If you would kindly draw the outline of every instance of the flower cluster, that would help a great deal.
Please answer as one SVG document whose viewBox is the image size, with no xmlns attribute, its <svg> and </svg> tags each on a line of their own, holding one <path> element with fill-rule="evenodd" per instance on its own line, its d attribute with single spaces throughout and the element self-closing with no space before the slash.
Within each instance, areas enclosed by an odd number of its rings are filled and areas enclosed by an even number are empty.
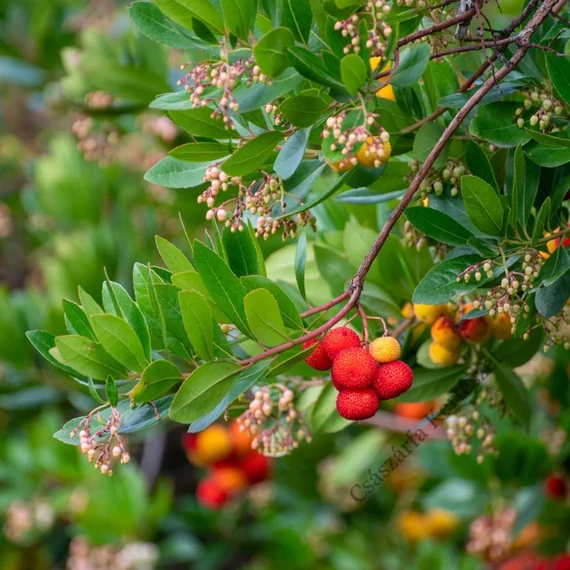
<svg viewBox="0 0 570 570">
<path fill-rule="evenodd" d="M 121 419 L 119 411 L 112 406 L 109 418 L 99 430 L 91 435 L 91 423 L 95 414 L 99 410 L 95 410 L 85 417 L 71 433 L 70 435 L 73 439 L 79 434 L 79 443 L 81 452 L 86 455 L 89 462 L 94 462 L 95 469 L 98 469 L 104 475 L 111 476 L 113 472 L 111 467 L 113 459 L 119 459 L 121 464 L 125 464 L 129 462 L 130 458 L 129 454 L 126 450 L 123 439 L 118 433 Z"/>
<path fill-rule="evenodd" d="M 229 114 L 239 112 L 239 104 L 233 92 L 236 87 L 243 82 L 250 84 L 259 82 L 264 83 L 270 81 L 261 71 L 252 58 L 243 59 L 239 58 L 233 63 L 228 63 L 227 53 L 221 61 L 201 63 L 191 62 L 182 65 L 180 69 L 188 72 L 178 81 L 178 85 L 184 85 L 185 90 L 190 93 L 190 99 L 194 107 L 204 107 L 213 102 L 217 108 L 212 112 L 212 116 L 222 117 L 227 129 L 234 128 L 234 123 Z M 223 55 L 226 48 L 222 48 Z"/>
<path fill-rule="evenodd" d="M 79 115 L 75 119 L 72 125 L 72 132 L 78 139 L 77 147 L 87 161 L 96 161 L 102 166 L 106 166 L 112 162 L 115 158 L 119 141 L 119 135 L 118 131 L 111 123 L 107 122 L 96 125 L 94 119 L 87 115 Z"/>
<path fill-rule="evenodd" d="M 458 196 L 461 177 L 470 173 L 465 165 L 456 159 L 450 159 L 443 168 L 436 168 L 432 167 L 426 176 L 422 181 L 420 187 L 420 198 L 424 199 L 432 192 L 437 196 L 441 195 L 446 187 L 449 187 L 450 195 L 453 197 Z M 406 182 L 411 182 L 421 167 L 421 163 L 413 158 L 409 163 L 410 172 L 405 178 Z"/>
<path fill-rule="evenodd" d="M 385 18 L 390 11 L 391 7 L 389 3 L 384 0 L 367 0 L 361 11 L 344 20 L 335 23 L 334 29 L 341 32 L 342 36 L 348 40 L 347 44 L 344 48 L 344 53 L 348 54 L 352 52 L 357 53 L 361 52 L 361 41 L 365 46 L 369 50 L 371 55 L 377 57 L 383 57 L 386 50 L 386 44 L 392 33 L 391 27 L 386 23 Z"/>
<path fill-rule="evenodd" d="M 209 166 L 203 179 L 210 184 L 198 197 L 198 203 L 205 203 L 209 209 L 206 214 L 206 220 L 217 219 L 233 231 L 244 231 L 243 219 L 246 214 L 259 215 L 256 224 L 256 236 L 262 236 L 267 239 L 282 227 L 282 238 L 295 237 L 298 226 L 309 225 L 315 229 L 315 217 L 308 211 L 300 212 L 294 220 L 285 218 L 287 207 L 286 199 L 289 195 L 284 188 L 282 180 L 277 176 L 261 171 L 262 177 L 248 184 L 244 183 L 241 177 L 237 176 L 230 177 L 220 169 L 219 163 Z M 216 206 L 217 197 L 231 187 L 238 190 L 236 195 Z M 273 212 L 277 207 L 280 211 L 279 217 L 273 216 Z M 227 210 L 233 206 L 233 213 Z"/>
<path fill-rule="evenodd" d="M 304 421 L 302 413 L 296 409 L 294 401 L 294 392 L 288 387 L 282 384 L 274 384 L 257 389 L 247 410 L 236 420 L 242 425 L 244 430 L 255 436 L 252 442 L 252 447 L 264 455 L 276 457 L 290 453 L 294 448 L 298 447 L 298 442 L 304 440 L 311 442 L 311 435 Z"/>
<path fill-rule="evenodd" d="M 544 89 L 540 88 L 523 94 L 525 98 L 522 106 L 517 108 L 515 112 L 515 116 L 516 122 L 519 128 L 524 128 L 527 123 L 532 127 L 538 126 L 542 132 L 556 132 L 559 130 L 552 120 L 554 115 L 556 117 L 564 114 L 564 108 L 563 104 L 555 99 L 552 94 L 548 92 Z"/>
<path fill-rule="evenodd" d="M 515 509 L 511 508 L 478 518 L 470 524 L 469 539 L 467 546 L 467 552 L 483 555 L 484 559 L 490 562 L 495 562 L 501 560 L 509 553 L 513 540 L 512 532 L 517 513 Z"/>
<path fill-rule="evenodd" d="M 66 563 L 66 570 L 107 570 L 111 567 L 115 570 L 152 570 L 158 562 L 159 555 L 158 548 L 154 544 L 146 542 L 135 542 L 129 543 L 119 548 L 112 545 L 93 546 L 81 538 L 74 538 L 71 542 L 69 547 L 70 553 Z"/>
<path fill-rule="evenodd" d="M 17 500 L 10 503 L 5 513 L 4 533 L 7 539 L 16 544 L 26 544 L 29 540 L 34 538 L 37 533 L 42 533 L 48 531 L 52 526 L 55 519 L 55 512 L 51 505 L 43 500 L 42 499 L 25 502 Z"/>
</svg>

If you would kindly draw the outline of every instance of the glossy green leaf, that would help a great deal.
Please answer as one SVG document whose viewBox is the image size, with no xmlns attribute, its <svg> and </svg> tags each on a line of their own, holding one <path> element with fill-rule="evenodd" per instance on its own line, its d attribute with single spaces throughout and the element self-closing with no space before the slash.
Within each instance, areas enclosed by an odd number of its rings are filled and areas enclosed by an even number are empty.
<svg viewBox="0 0 570 570">
<path fill-rule="evenodd" d="M 531 332 L 527 340 L 514 337 L 506 340 L 499 344 L 493 355 L 496 360 L 504 364 L 515 368 L 523 365 L 533 357 L 542 345 L 544 338 L 544 334 L 541 328 L 537 328 Z"/>
<path fill-rule="evenodd" d="M 185 329 L 192 346 L 200 358 L 207 360 L 213 359 L 214 354 L 213 317 L 207 300 L 201 295 L 194 291 L 181 291 L 179 294 L 179 302 Z"/>
<path fill-rule="evenodd" d="M 87 315 L 81 306 L 64 298 L 63 302 L 63 306 L 66 324 L 70 334 L 77 334 L 91 339 L 96 340 L 91 324 Z"/>
<path fill-rule="evenodd" d="M 228 361 L 213 361 L 205 364 L 194 370 L 181 386 L 172 403 L 169 415 L 172 420 L 188 424 L 200 418 L 214 409 L 230 390 L 236 381 L 238 373 L 241 369 L 238 364 Z"/>
<path fill-rule="evenodd" d="M 567 57 L 562 57 L 552 53 L 545 53 L 546 64 L 549 77 L 555 89 L 562 99 L 568 104 L 570 104 L 570 62 Z"/>
<path fill-rule="evenodd" d="M 295 256 L 295 275 L 298 288 L 303 298 L 306 299 L 305 280 L 305 269 L 307 254 L 307 239 L 306 234 L 304 231 L 299 237 L 297 244 Z"/>
<path fill-rule="evenodd" d="M 308 50 L 297 46 L 285 48 L 285 51 L 292 66 L 304 77 L 319 84 L 343 90 L 345 89 L 343 84 L 331 74 L 324 64 L 323 60 Z"/>
<path fill-rule="evenodd" d="M 551 285 L 546 287 L 540 287 L 536 293 L 536 306 L 538 310 L 544 317 L 549 318 L 561 312 L 570 297 L 570 272 L 567 271 Z"/>
<path fill-rule="evenodd" d="M 227 27 L 233 35 L 248 42 L 251 30 L 255 20 L 257 4 L 254 0 L 221 0 L 221 4 L 225 22 Z"/>
<path fill-rule="evenodd" d="M 198 142 L 196 143 L 187 143 L 176 147 L 169 152 L 169 155 L 179 160 L 193 163 L 207 162 L 211 162 L 221 158 L 226 158 L 233 150 L 226 145 L 215 142 Z"/>
<path fill-rule="evenodd" d="M 62 363 L 49 352 L 56 347 L 54 335 L 48 332 L 39 330 L 27 331 L 26 336 L 35 349 L 51 364 L 63 370 L 73 377 L 85 378 L 85 376 L 79 374 L 72 368 Z"/>
<path fill-rule="evenodd" d="M 390 83 L 397 87 L 410 87 L 416 84 L 424 72 L 429 62 L 430 52 L 430 46 L 424 42 L 420 44 L 414 44 L 405 51 L 398 65 L 391 76 Z"/>
<path fill-rule="evenodd" d="M 176 0 L 180 5 L 192 12 L 192 16 L 202 22 L 213 30 L 220 33 L 224 33 L 224 23 L 221 15 L 210 0 Z"/>
<path fill-rule="evenodd" d="M 489 160 L 486 155 L 478 144 L 471 140 L 468 140 L 466 148 L 466 160 L 468 169 L 472 172 L 477 172 L 478 177 L 482 179 L 499 192 L 498 184 L 493 169 Z"/>
<path fill-rule="evenodd" d="M 531 161 L 540 166 L 551 168 L 555 168 L 570 163 L 570 148 L 559 146 L 544 145 L 544 144 L 532 142 L 525 150 L 525 153 Z"/>
<path fill-rule="evenodd" d="M 338 393 L 332 384 L 328 382 L 325 385 L 313 407 L 310 418 L 312 430 L 316 433 L 334 433 L 343 429 L 352 423 L 352 422 L 341 417 L 336 410 L 336 400 Z"/>
<path fill-rule="evenodd" d="M 396 399 L 397 402 L 423 402 L 432 400 L 451 390 L 460 380 L 467 370 L 467 366 L 455 366 L 439 369 L 414 368 L 414 379 L 412 387 L 404 394 Z"/>
<path fill-rule="evenodd" d="M 515 147 L 521 144 L 525 144 L 531 138 L 524 129 L 519 128 L 514 118 L 516 109 L 520 106 L 515 102 L 498 102 L 490 105 L 486 105 L 478 109 L 476 117 L 470 122 L 470 130 L 471 134 L 494 144 L 499 147 Z"/>
<path fill-rule="evenodd" d="M 89 317 L 95 314 L 100 314 L 104 312 L 100 305 L 93 299 L 93 297 L 80 287 L 78 287 L 78 293 L 81 305 L 83 309 L 87 315 Z"/>
<path fill-rule="evenodd" d="M 222 170 L 231 176 L 244 176 L 256 170 L 263 165 L 268 158 L 279 141 L 283 138 L 283 134 L 277 131 L 268 131 L 257 136 L 235 151 L 233 155 L 220 165 Z"/>
<path fill-rule="evenodd" d="M 570 270 L 570 256 L 564 247 L 558 246 L 546 261 L 543 266 L 540 273 L 539 278 L 544 286 L 548 286 L 553 284 L 556 281 L 564 274 Z"/>
<path fill-rule="evenodd" d="M 156 360 L 147 366 L 143 372 L 139 382 L 130 394 L 130 397 L 137 403 L 143 403 L 155 400 L 163 395 L 183 380 L 182 374 L 178 368 L 172 363 L 166 360 Z"/>
<path fill-rule="evenodd" d="M 493 188 L 483 180 L 475 176 L 463 176 L 461 180 L 461 191 L 469 219 L 475 228 L 488 235 L 495 236 L 500 236 L 502 231 L 503 221 L 503 208 L 499 197 Z"/>
<path fill-rule="evenodd" d="M 537 214 L 536 214 L 534 226 L 532 234 L 532 240 L 533 244 L 543 237 L 543 234 L 546 227 L 546 224 L 550 215 L 552 201 L 548 196 L 541 206 Z"/>
<path fill-rule="evenodd" d="M 116 316 L 112 315 L 96 315 L 92 317 L 93 329 L 98 339 L 105 351 L 129 370 L 134 371 L 142 371 L 146 364 L 146 360 L 143 347 L 137 335 L 127 322 Z"/>
<path fill-rule="evenodd" d="M 284 180 L 291 178 L 297 169 L 303 159 L 305 150 L 309 139 L 310 129 L 299 129 L 286 141 L 275 160 L 274 167 L 275 172 Z"/>
<path fill-rule="evenodd" d="M 416 134 L 413 144 L 413 157 L 417 160 L 421 162 L 425 161 L 444 132 L 444 127 L 436 123 L 427 123 L 420 128 Z M 433 165 L 439 167 L 444 166 L 447 157 L 448 151 L 446 146 Z"/>
<path fill-rule="evenodd" d="M 418 207 L 408 208 L 405 212 L 407 219 L 421 232 L 428 236 L 446 244 L 459 246 L 466 244 L 469 239 L 474 235 L 452 218 L 441 212 L 430 208 Z"/>
<path fill-rule="evenodd" d="M 501 362 L 494 360 L 495 368 L 494 372 L 495 378 L 508 408 L 519 422 L 528 430 L 530 423 L 531 413 L 532 409 L 529 394 L 521 379 L 509 366 L 505 365 Z"/>
<path fill-rule="evenodd" d="M 107 400 L 111 406 L 116 407 L 118 403 L 119 399 L 118 390 L 116 383 L 112 376 L 108 376 L 106 380 L 105 389 Z"/>
<path fill-rule="evenodd" d="M 173 274 L 188 271 L 192 271 L 193 267 L 186 255 L 176 246 L 167 240 L 157 235 L 155 238 L 155 243 L 160 255 L 167 267 Z"/>
<path fill-rule="evenodd" d="M 301 128 L 306 128 L 311 126 L 322 118 L 323 112 L 328 108 L 328 103 L 321 97 L 309 95 L 295 95 L 286 99 L 281 105 L 279 109 L 285 118 L 294 125 Z"/>
<path fill-rule="evenodd" d="M 273 295 L 265 289 L 255 289 L 246 295 L 244 301 L 245 312 L 247 316 L 247 321 L 250 329 L 254 337 L 265 346 L 269 347 L 278 345 L 284 342 L 288 339 L 286 330 L 277 301 Z"/>
<path fill-rule="evenodd" d="M 211 117 L 214 112 L 210 107 L 200 107 L 182 111 L 174 110 L 169 113 L 173 121 L 189 133 L 195 136 L 205 137 L 223 140 L 233 138 L 238 138 L 238 134 L 233 129 L 226 129 L 224 121 L 219 117 Z"/>
<path fill-rule="evenodd" d="M 270 77 L 276 77 L 283 73 L 289 65 L 289 61 L 285 53 L 285 47 L 290 47 L 294 45 L 295 41 L 293 34 L 288 28 L 282 27 L 278 27 L 272 29 L 260 38 L 255 44 L 253 48 L 253 52 L 256 62 L 263 73 Z"/>
<path fill-rule="evenodd" d="M 361 57 L 356 54 L 349 54 L 342 58 L 341 63 L 341 74 L 342 80 L 347 90 L 350 94 L 355 95 L 365 86 L 367 79 L 367 67 Z"/>
<path fill-rule="evenodd" d="M 232 232 L 230 228 L 225 228 L 222 237 L 224 247 L 227 253 L 230 268 L 236 276 L 241 277 L 247 275 L 261 275 L 264 273 L 263 260 L 261 253 L 258 249 L 253 232 L 249 226 L 242 231 L 236 231 Z"/>
<path fill-rule="evenodd" d="M 291 30 L 297 40 L 306 43 L 309 41 L 313 16 L 309 2 L 300 2 L 296 0 L 282 0 L 281 24 Z"/>
<path fill-rule="evenodd" d="M 189 188 L 197 186 L 203 183 L 205 174 L 209 164 L 204 162 L 196 163 L 192 163 L 180 160 L 170 156 L 168 156 L 162 159 L 147 171 L 143 178 L 148 182 L 170 188 Z"/>
</svg>

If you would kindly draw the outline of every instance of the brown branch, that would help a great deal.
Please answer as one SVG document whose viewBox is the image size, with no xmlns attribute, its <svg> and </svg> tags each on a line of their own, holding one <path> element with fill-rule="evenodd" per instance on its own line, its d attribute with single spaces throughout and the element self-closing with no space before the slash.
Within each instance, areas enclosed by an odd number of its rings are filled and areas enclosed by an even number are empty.
<svg viewBox="0 0 570 570">
<path fill-rule="evenodd" d="M 350 296 L 350 293 L 347 291 L 327 303 L 310 309 L 300 314 L 300 317 L 303 318 L 310 316 L 317 313 L 323 312 L 337 305 Z"/>
<path fill-rule="evenodd" d="M 414 197 L 424 179 L 447 143 L 465 119 L 474 108 L 492 88 L 495 84 L 505 78 L 521 61 L 530 47 L 530 36 L 545 19 L 559 0 L 545 0 L 543 4 L 539 7 L 525 28 L 519 35 L 519 48 L 507 63 L 483 84 L 479 90 L 472 95 L 451 121 L 417 173 L 397 208 L 393 211 L 381 230 L 372 247 L 362 262 L 350 284 L 347 294 L 350 295 L 346 303 L 334 317 L 316 329 L 300 337 L 269 349 L 260 354 L 238 361 L 243 366 L 248 366 L 301 344 L 320 335 L 342 320 L 349 312 L 357 306 L 364 284 L 365 278 L 396 223 Z M 342 295 L 333 301 L 335 305 L 341 302 Z"/>
</svg>

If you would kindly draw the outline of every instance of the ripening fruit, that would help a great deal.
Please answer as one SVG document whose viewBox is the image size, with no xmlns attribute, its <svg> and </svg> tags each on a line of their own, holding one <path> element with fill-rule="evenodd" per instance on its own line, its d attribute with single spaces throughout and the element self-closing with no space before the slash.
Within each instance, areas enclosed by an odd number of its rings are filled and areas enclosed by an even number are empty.
<svg viewBox="0 0 570 570">
<path fill-rule="evenodd" d="M 415 542 L 429 537 L 429 532 L 425 522 L 425 517 L 422 513 L 410 511 L 401 514 L 397 521 L 398 529 L 405 539 L 411 542 Z"/>
<path fill-rule="evenodd" d="M 208 508 L 213 509 L 219 509 L 228 501 L 229 495 L 225 490 L 221 488 L 217 482 L 212 478 L 202 480 L 198 483 L 196 491 L 196 496 L 199 503 Z"/>
<path fill-rule="evenodd" d="M 236 455 L 241 456 L 249 454 L 252 450 L 251 444 L 253 439 L 247 430 L 242 431 L 239 422 L 233 421 L 229 427 L 229 432 L 233 451 Z"/>
<path fill-rule="evenodd" d="M 549 253 L 543 252 L 539 252 L 544 259 L 550 257 L 550 254 L 554 253 L 561 243 L 561 238 L 560 237 L 547 241 L 546 246 Z M 566 248 L 566 247 L 570 246 L 570 236 L 563 238 L 562 243 L 562 247 Z M 558 226 L 552 233 L 556 233 L 560 231 L 560 229 Z M 551 233 L 545 232 L 543 237 L 548 237 Z M 568 222 L 567 227 L 570 227 L 570 222 Z"/>
<path fill-rule="evenodd" d="M 566 554 L 563 554 L 556 557 L 552 570 L 570 570 L 570 555 Z"/>
<path fill-rule="evenodd" d="M 332 363 L 327 354 L 322 343 L 316 337 L 305 342 L 302 346 L 303 350 L 304 350 L 316 344 L 318 345 L 313 352 L 305 359 L 305 362 L 314 369 L 321 371 L 330 370 Z"/>
<path fill-rule="evenodd" d="M 546 495 L 551 499 L 556 500 L 565 499 L 568 494 L 568 486 L 564 478 L 557 474 L 550 474 L 545 481 L 544 486 L 544 490 Z"/>
<path fill-rule="evenodd" d="M 398 360 L 379 365 L 372 385 L 376 393 L 381 400 L 389 400 L 397 397 L 406 392 L 412 386 L 413 380 L 413 371 L 405 362 Z"/>
<path fill-rule="evenodd" d="M 491 324 L 491 333 L 493 337 L 502 340 L 508 339 L 512 337 L 512 324 L 510 318 L 507 314 L 503 313 L 496 316 L 493 320 Z"/>
<path fill-rule="evenodd" d="M 220 460 L 228 456 L 232 450 L 232 445 L 229 433 L 224 426 L 215 424 L 210 426 L 203 431 L 197 434 L 195 453 L 199 461 L 205 464 L 210 464 Z"/>
<path fill-rule="evenodd" d="M 368 137 L 357 152 L 355 156 L 359 165 L 369 168 L 379 167 L 381 165 L 386 163 L 390 157 L 391 153 L 391 146 L 389 141 L 384 141 L 381 137 L 377 136 L 375 137 Z"/>
<path fill-rule="evenodd" d="M 337 327 L 337 328 L 330 330 L 325 336 L 322 342 L 326 353 L 330 360 L 334 361 L 335 357 L 342 351 L 348 348 L 356 347 L 360 347 L 361 343 L 360 338 L 357 333 L 347 327 Z"/>
<path fill-rule="evenodd" d="M 414 315 L 414 307 L 412 303 L 408 302 L 407 301 L 403 307 L 402 306 L 401 314 L 404 318 L 408 319 L 413 317 Z"/>
<path fill-rule="evenodd" d="M 374 360 L 379 363 L 387 363 L 398 359 L 401 354 L 401 348 L 400 344 L 396 338 L 390 336 L 378 337 L 369 344 L 369 351 Z"/>
<path fill-rule="evenodd" d="M 444 304 L 433 305 L 421 304 L 414 304 L 414 313 L 417 319 L 425 323 L 430 325 L 434 323 L 439 317 L 444 316 L 449 316 L 450 311 L 448 305 Z"/>
<path fill-rule="evenodd" d="M 433 410 L 434 402 L 429 400 L 428 402 L 415 402 L 411 403 L 401 402 L 397 402 L 394 409 L 394 413 L 398 416 L 413 419 L 423 419 L 427 414 Z"/>
<path fill-rule="evenodd" d="M 444 539 L 450 536 L 457 527 L 459 523 L 459 521 L 456 515 L 443 509 L 435 509 L 428 511 L 425 516 L 425 522 L 430 536 L 434 538 Z"/>
<path fill-rule="evenodd" d="M 435 342 L 451 351 L 458 349 L 461 344 L 462 339 L 452 319 L 447 316 L 441 316 L 431 325 L 431 336 L 434 342 Z"/>
<path fill-rule="evenodd" d="M 197 440 L 197 434 L 191 433 L 184 433 L 182 440 L 182 445 L 186 454 L 188 461 L 197 467 L 201 467 L 205 464 L 201 461 L 196 452 Z"/>
<path fill-rule="evenodd" d="M 327 162 L 332 169 L 336 172 L 343 173 L 352 170 L 357 165 L 350 158 L 346 158 L 341 160 L 333 162 Z"/>
<path fill-rule="evenodd" d="M 350 389 L 360 389 L 369 387 L 375 375 L 377 368 L 376 362 L 365 348 L 357 347 L 353 347 L 344 350 L 337 355 L 333 362 L 331 377 L 333 384 L 337 390 Z"/>
<path fill-rule="evenodd" d="M 438 344 L 439 343 L 432 342 L 429 346 L 428 354 L 431 361 L 435 364 L 443 366 L 451 366 L 457 363 L 461 355 L 460 349 L 451 350 L 444 347 Z"/>
<path fill-rule="evenodd" d="M 231 495 L 243 490 L 247 485 L 247 480 L 243 471 L 239 467 L 225 466 L 223 467 L 215 467 L 212 474 L 212 478 L 222 490 Z"/>
<path fill-rule="evenodd" d="M 346 419 L 354 421 L 358 421 L 367 419 L 375 415 L 378 409 L 379 403 L 379 398 L 373 389 L 369 388 L 365 388 L 360 390 L 341 390 L 337 396 L 336 405 L 337 410 L 340 416 Z"/>
<path fill-rule="evenodd" d="M 249 484 L 254 484 L 259 483 L 267 479 L 269 476 L 271 468 L 270 460 L 265 456 L 259 453 L 255 452 L 245 457 L 241 462 L 240 466 Z"/>
<path fill-rule="evenodd" d="M 489 319 L 482 317 L 478 317 L 471 319 L 462 319 L 458 325 L 459 333 L 464 340 L 472 344 L 481 344 L 487 342 L 491 335 L 491 328 Z"/>
<path fill-rule="evenodd" d="M 392 85 L 388 84 L 380 89 L 376 92 L 377 97 L 387 99 L 392 101 L 396 100 L 394 92 Z M 374 70 L 377 68 L 381 61 L 381 57 L 371 57 L 370 60 L 371 69 Z M 381 72 L 388 71 L 391 69 L 391 62 L 388 62 L 381 70 Z"/>
</svg>

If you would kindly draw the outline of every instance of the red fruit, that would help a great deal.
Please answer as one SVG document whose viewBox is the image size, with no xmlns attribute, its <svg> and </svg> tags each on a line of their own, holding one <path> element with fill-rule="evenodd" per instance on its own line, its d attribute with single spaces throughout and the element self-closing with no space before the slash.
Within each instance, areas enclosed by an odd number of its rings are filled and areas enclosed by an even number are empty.
<svg viewBox="0 0 570 570">
<path fill-rule="evenodd" d="M 337 396 L 336 407 L 339 415 L 346 419 L 354 421 L 365 420 L 375 415 L 378 409 L 379 403 L 379 399 L 375 392 L 370 388 L 358 390 L 341 390 Z"/>
<path fill-rule="evenodd" d="M 553 566 L 553 570 L 570 570 L 570 555 L 564 554 L 565 555 L 561 555 L 556 558 Z"/>
<path fill-rule="evenodd" d="M 339 327 L 329 331 L 324 337 L 323 344 L 324 349 L 329 359 L 333 361 L 338 354 L 344 350 L 349 348 L 360 347 L 361 343 L 360 338 L 356 332 L 346 327 Z"/>
<path fill-rule="evenodd" d="M 318 345 L 313 352 L 305 360 L 306 363 L 314 369 L 321 371 L 329 370 L 333 364 L 327 355 L 322 342 L 315 338 L 305 342 L 302 346 L 303 350 L 304 350 L 316 344 Z"/>
<path fill-rule="evenodd" d="M 260 483 L 268 478 L 270 471 L 270 460 L 265 456 L 255 452 L 247 456 L 241 461 L 240 466 L 243 471 L 248 482 L 252 484 Z"/>
<path fill-rule="evenodd" d="M 387 400 L 395 398 L 407 391 L 412 386 L 413 380 L 413 371 L 406 363 L 400 360 L 396 360 L 379 366 L 372 385 L 378 396 L 382 400 Z"/>
<path fill-rule="evenodd" d="M 199 503 L 208 508 L 213 509 L 219 509 L 227 502 L 229 495 L 214 479 L 206 479 L 199 482 L 196 491 L 196 496 Z"/>
<path fill-rule="evenodd" d="M 369 352 L 363 348 L 357 347 L 345 349 L 337 355 L 333 362 L 331 377 L 333 384 L 338 390 L 347 389 L 360 389 L 369 387 L 375 375 L 378 366 L 376 362 Z"/>
<path fill-rule="evenodd" d="M 557 474 L 550 474 L 545 481 L 544 487 L 545 493 L 548 497 L 554 500 L 563 499 L 567 496 L 568 492 L 568 487 L 564 478 Z"/>
<path fill-rule="evenodd" d="M 197 434 L 193 433 L 185 433 L 182 438 L 182 445 L 185 451 L 191 451 L 195 450 L 197 445 L 196 442 L 197 438 Z"/>
</svg>

